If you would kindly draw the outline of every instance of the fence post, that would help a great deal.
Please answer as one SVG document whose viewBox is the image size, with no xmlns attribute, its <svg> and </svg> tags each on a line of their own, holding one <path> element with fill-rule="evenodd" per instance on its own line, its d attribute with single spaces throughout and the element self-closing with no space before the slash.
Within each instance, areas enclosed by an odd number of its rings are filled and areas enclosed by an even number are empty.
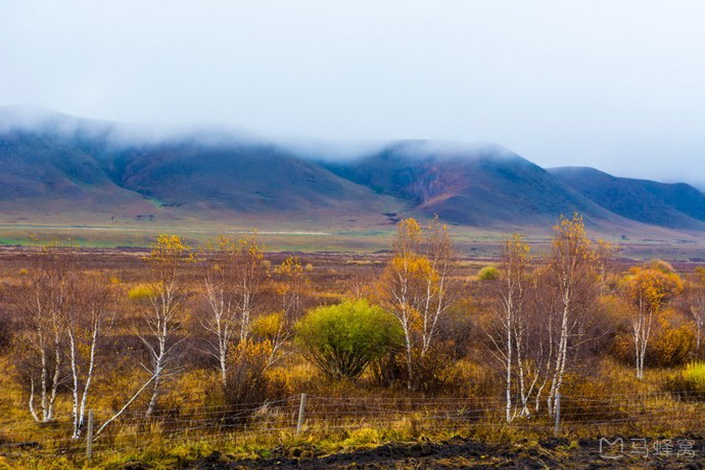
<svg viewBox="0 0 705 470">
<path fill-rule="evenodd" d="M 300 396 L 300 401 L 298 414 L 298 418 L 296 430 L 296 434 L 297 438 L 300 435 L 304 421 L 305 413 L 306 394 L 302 393 Z"/>
<path fill-rule="evenodd" d="M 561 393 L 557 391 L 555 399 L 555 415 L 554 436 L 559 436 L 560 426 L 561 401 Z"/>
<path fill-rule="evenodd" d="M 89 463 L 91 461 L 93 454 L 93 432 L 94 422 L 93 411 L 91 408 L 88 412 L 87 432 L 86 439 L 86 457 Z"/>
</svg>

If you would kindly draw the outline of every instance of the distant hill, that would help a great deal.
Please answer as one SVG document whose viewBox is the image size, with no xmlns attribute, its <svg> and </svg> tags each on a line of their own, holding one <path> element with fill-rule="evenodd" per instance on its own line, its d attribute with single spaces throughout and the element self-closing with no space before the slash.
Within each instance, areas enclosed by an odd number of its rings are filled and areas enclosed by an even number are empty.
<svg viewBox="0 0 705 470">
<path fill-rule="evenodd" d="M 406 141 L 392 144 L 380 152 L 346 163 L 328 164 L 329 168 L 340 175 L 383 194 L 392 195 L 405 201 L 412 207 L 429 215 L 438 214 L 441 218 L 454 223 L 485 227 L 532 226 L 551 224 L 561 215 L 570 215 L 576 212 L 582 213 L 589 222 L 597 226 L 619 222 L 619 218 L 581 195 L 538 166 L 508 150 L 494 144 L 478 144 L 474 145 L 427 141 Z"/>
<path fill-rule="evenodd" d="M 0 217 L 3 222 L 37 223 L 58 220 L 64 223 L 151 222 L 180 220 L 259 223 L 265 219 L 270 226 L 286 220 L 305 227 L 326 226 L 365 228 L 394 224 L 403 216 L 429 217 L 436 214 L 449 223 L 483 228 L 507 230 L 550 226 L 560 216 L 580 212 L 591 228 L 608 233 L 645 232 L 664 229 L 705 232 L 705 195 L 691 186 L 618 178 L 591 169 L 561 168 L 547 171 L 499 145 L 424 141 L 396 141 L 353 157 L 323 160 L 300 148 L 278 144 L 239 130 L 207 126 L 158 132 L 138 126 L 83 119 L 39 110 L 25 113 L 0 108 Z"/>
<path fill-rule="evenodd" d="M 690 185 L 680 183 L 674 184 L 658 183 L 653 181 L 616 177 L 591 168 L 575 167 L 549 169 L 550 173 L 596 203 L 615 213 L 627 218 L 648 224 L 669 228 L 701 231 L 705 229 L 705 194 Z"/>
<path fill-rule="evenodd" d="M 186 131 L 182 134 L 157 137 L 123 126 L 97 121 L 83 120 L 54 113 L 15 125 L 3 124 L 0 111 L 0 212 L 24 219 L 61 213 L 69 217 L 90 214 L 90 220 L 173 220 L 181 218 L 233 220 L 243 215 L 295 220 L 305 222 L 332 222 L 337 217 L 370 217 L 374 223 L 388 223 L 388 216 L 403 206 L 400 201 L 375 194 L 372 190 L 339 177 L 325 168 L 268 141 L 237 135 Z"/>
<path fill-rule="evenodd" d="M 384 198 L 379 198 L 370 190 L 337 176 L 321 166 L 296 156 L 272 144 L 230 142 L 211 145 L 195 142 L 167 143 L 130 147 L 113 152 L 104 160 L 107 172 L 115 183 L 123 188 L 158 200 L 162 205 L 194 210 L 230 211 L 251 213 L 268 212 L 278 213 L 318 211 L 360 211 L 363 206 L 370 210 L 385 211 Z"/>
<path fill-rule="evenodd" d="M 16 213 L 27 220 L 39 214 L 74 213 L 89 212 L 104 220 L 116 214 L 144 214 L 152 212 L 154 208 L 143 196 L 119 186 L 109 177 L 104 168 L 91 151 L 74 141 L 66 141 L 55 136 L 18 131 L 11 133 L 0 133 L 0 208 L 4 214 Z"/>
</svg>

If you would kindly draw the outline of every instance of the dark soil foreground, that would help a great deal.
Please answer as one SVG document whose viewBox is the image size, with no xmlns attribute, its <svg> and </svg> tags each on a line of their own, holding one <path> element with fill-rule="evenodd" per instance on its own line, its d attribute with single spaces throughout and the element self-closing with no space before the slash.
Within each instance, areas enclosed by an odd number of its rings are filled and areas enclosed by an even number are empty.
<svg viewBox="0 0 705 470">
<path fill-rule="evenodd" d="M 331 455 L 322 455 L 313 447 L 277 448 L 269 458 L 250 460 L 232 460 L 226 455 L 216 452 L 189 467 L 193 470 L 300 469 L 454 469 L 462 468 L 483 469 L 509 468 L 524 469 L 554 469 L 558 468 L 575 469 L 705 469 L 705 439 L 701 436 L 685 436 L 669 440 L 622 438 L 622 445 L 614 438 L 608 439 L 614 443 L 610 447 L 603 440 L 601 453 L 599 439 L 582 440 L 572 443 L 566 439 L 549 439 L 536 443 L 522 442 L 514 444 L 485 444 L 458 438 L 440 443 L 390 444 L 375 448 Z"/>
</svg>

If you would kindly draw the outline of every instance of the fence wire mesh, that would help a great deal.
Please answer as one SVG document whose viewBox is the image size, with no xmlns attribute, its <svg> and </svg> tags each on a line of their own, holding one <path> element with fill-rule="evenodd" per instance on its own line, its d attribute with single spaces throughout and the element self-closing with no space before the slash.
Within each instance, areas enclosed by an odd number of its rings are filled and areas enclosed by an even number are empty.
<svg viewBox="0 0 705 470">
<path fill-rule="evenodd" d="M 539 413 L 535 412 L 536 402 L 528 403 L 529 417 L 517 417 L 507 423 L 505 403 L 501 397 L 443 398 L 334 397 L 306 396 L 300 439 L 311 439 L 335 436 L 342 439 L 358 430 L 369 428 L 427 435 L 446 433 L 491 435 L 495 432 L 528 432 L 540 436 L 553 436 L 555 417 L 548 417 L 544 403 L 539 403 Z M 138 411 L 125 413 L 102 433 L 95 436 L 92 446 L 94 456 L 106 451 L 139 452 L 154 446 L 169 447 L 187 443 L 191 445 L 206 444 L 214 447 L 261 439 L 267 443 L 295 441 L 300 414 L 301 396 L 293 396 L 275 401 L 161 411 L 148 418 Z M 563 396 L 561 400 L 560 433 L 566 435 L 592 436 L 640 433 L 647 429 L 655 432 L 676 433 L 705 429 L 705 403 L 686 392 L 677 392 L 624 395 Z M 71 439 L 71 424 L 68 420 L 39 424 L 29 420 L 0 422 L 0 455 L 11 456 L 25 451 L 42 455 L 84 455 L 86 450 L 85 432 L 81 439 Z M 93 409 L 97 429 L 115 410 Z"/>
</svg>

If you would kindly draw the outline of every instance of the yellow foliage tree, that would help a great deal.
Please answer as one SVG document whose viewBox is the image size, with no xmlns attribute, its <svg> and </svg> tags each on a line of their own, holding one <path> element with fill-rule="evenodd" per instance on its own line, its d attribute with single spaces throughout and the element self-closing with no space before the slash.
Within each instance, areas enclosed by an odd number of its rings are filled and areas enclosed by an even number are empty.
<svg viewBox="0 0 705 470">
<path fill-rule="evenodd" d="M 281 297 L 284 314 L 288 319 L 294 319 L 301 315 L 302 311 L 301 302 L 304 293 L 308 285 L 308 279 L 298 257 L 293 256 L 289 256 L 278 266 L 273 269 L 276 276 L 276 286 L 277 292 Z"/>
<path fill-rule="evenodd" d="M 186 294 L 186 288 L 183 271 L 186 264 L 194 260 L 194 254 L 187 242 L 177 235 L 161 234 L 151 246 L 152 250 L 144 259 L 149 265 L 151 278 L 149 284 L 150 288 L 141 293 L 147 296 L 148 306 L 142 311 L 146 335 L 140 331 L 139 336 L 149 351 L 151 362 L 149 369 L 151 375 L 152 393 L 146 413 L 147 417 L 151 416 L 156 406 L 165 369 L 175 358 L 174 351 L 180 341 L 175 341 L 174 334 L 181 324 L 179 319 Z"/>
<path fill-rule="evenodd" d="M 209 334 L 209 352 L 217 359 L 223 385 L 228 386 L 228 373 L 229 351 L 234 341 L 244 341 L 248 338 L 257 296 L 268 273 L 264 263 L 264 246 L 259 244 L 256 233 L 236 240 L 221 236 L 213 243 L 209 244 L 203 255 L 206 261 L 204 266 L 203 275 L 205 288 L 206 308 L 202 313 L 200 320 L 203 327 Z"/>
<path fill-rule="evenodd" d="M 424 236 L 421 226 L 412 218 L 405 219 L 398 224 L 396 237 L 393 244 L 394 256 L 386 267 L 378 284 L 377 295 L 382 306 L 396 317 L 400 324 L 404 333 L 404 341 L 408 379 L 407 388 L 414 388 L 414 376 L 413 351 L 418 347 L 419 356 L 422 360 L 431 349 L 437 333 L 438 321 L 451 303 L 450 276 L 454 258 L 451 242 L 446 225 L 440 224 L 436 216 L 428 227 L 428 236 Z"/>
<path fill-rule="evenodd" d="M 683 284 L 679 276 L 668 263 L 660 260 L 654 260 L 641 267 L 632 267 L 622 281 L 621 285 L 624 294 L 631 304 L 632 330 L 636 359 L 636 375 L 638 379 L 642 379 L 644 375 L 644 365 L 648 344 L 653 335 L 654 326 L 665 305 L 676 295 L 683 290 Z"/>
<path fill-rule="evenodd" d="M 553 415 L 564 380 L 570 358 L 568 354 L 581 331 L 589 305 L 592 290 L 598 283 L 598 268 L 600 264 L 599 256 L 586 233 L 583 218 L 576 212 L 572 218 L 561 217 L 554 229 L 554 234 L 551 245 L 551 253 L 547 271 L 551 286 L 556 290 L 558 300 L 555 311 L 548 312 L 548 320 L 551 324 L 551 333 L 553 345 L 553 355 L 551 359 L 554 363 L 547 403 L 549 414 Z"/>
</svg>

